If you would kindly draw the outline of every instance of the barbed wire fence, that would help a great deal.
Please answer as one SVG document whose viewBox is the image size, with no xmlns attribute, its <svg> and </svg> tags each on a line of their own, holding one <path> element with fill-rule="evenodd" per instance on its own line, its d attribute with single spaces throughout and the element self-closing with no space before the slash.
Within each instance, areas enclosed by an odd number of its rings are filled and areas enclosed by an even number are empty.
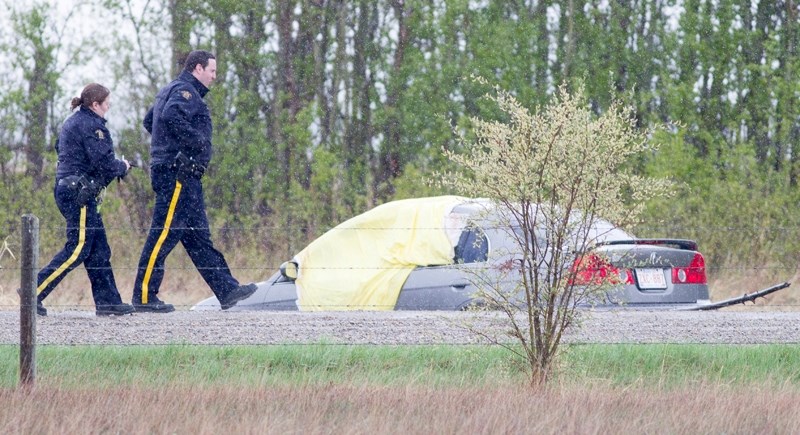
<svg viewBox="0 0 800 435">
<path fill-rule="evenodd" d="M 22 238 L 19 232 L 15 234 L 7 232 L 0 247 L 0 276 L 0 283 L 5 288 L 15 288 L 18 282 L 12 282 L 22 274 L 22 266 L 16 262 L 22 249 Z M 754 264 L 738 266 L 708 266 L 709 273 L 724 274 L 729 272 L 742 274 L 775 273 L 788 276 L 794 276 L 798 270 L 797 264 L 776 264 L 758 265 Z M 344 347 L 373 346 L 380 343 L 355 341 L 351 342 L 333 342 L 324 340 L 281 343 L 252 343 L 230 342 L 220 339 L 215 341 L 190 344 L 188 340 L 185 345 L 272 345 L 303 347 L 311 346 Z M 264 264 L 229 264 L 233 272 L 247 272 L 265 279 L 275 272 L 279 264 L 275 261 L 264 261 Z M 419 346 L 471 346 L 482 345 L 499 346 L 503 344 L 493 342 L 482 342 L 471 339 L 458 340 L 404 343 Z M 48 261 L 49 257 L 63 240 L 59 234 L 67 229 L 63 226 L 44 226 L 43 230 L 49 233 L 50 243 L 45 250 L 53 251 L 39 256 L 39 262 Z M 210 228 L 211 233 L 234 230 L 252 236 L 257 233 L 262 235 L 286 229 L 277 227 L 252 227 L 234 228 Z M 382 305 L 328 305 L 315 307 L 325 310 L 342 310 L 353 309 L 365 311 L 378 310 L 392 310 L 394 306 Z M 723 340 L 715 341 L 713 337 L 694 340 L 659 341 L 658 344 L 687 345 L 695 344 L 712 345 L 725 345 L 732 344 Z M 337 228 L 343 231 L 427 231 L 441 231 L 441 228 Z M 769 300 L 755 307 L 761 310 L 796 310 L 798 303 L 776 303 Z M 81 303 L 77 304 L 57 304 L 48 306 L 60 311 L 67 310 L 90 311 L 94 309 L 93 304 Z M 138 255 L 138 251 L 124 258 L 124 264 L 112 267 L 118 271 L 136 271 L 138 266 L 133 263 Z M 349 266 L 347 267 L 319 267 L 315 269 L 326 270 L 401 269 L 401 267 L 371 267 Z M 128 232 L 140 235 L 145 234 L 148 228 L 117 227 L 105 227 L 112 232 Z M 171 265 L 165 269 L 169 272 L 196 271 L 195 265 Z M 174 342 L 150 342 L 146 341 L 139 343 L 126 343 L 126 345 L 149 346 L 176 346 Z M 618 339 L 604 344 L 633 345 L 645 345 L 649 343 L 634 340 Z M 4 304 L 0 304 L 0 312 L 19 309 L 19 302 Z M 565 343 L 578 346 L 598 343 L 594 341 L 584 341 L 568 338 Z M 127 325 L 130 331 L 149 327 L 143 323 L 136 326 Z M 87 317 L 85 313 L 72 313 L 68 317 L 82 318 Z M 458 267 L 455 263 L 436 266 L 445 269 Z M 781 228 L 787 232 L 800 232 L 800 228 Z M 716 230 L 736 231 L 740 230 L 717 226 Z M 182 308 L 189 309 L 194 304 L 175 304 Z M 77 341 L 66 345 L 76 346 L 88 344 Z M 254 262 L 261 262 L 264 258 L 256 258 Z M 143 236 L 138 242 L 144 244 Z M 137 244 L 132 251 L 139 249 Z M 429 307 L 434 310 L 441 307 Z M 102 345 L 107 343 L 92 343 Z M 747 289 L 753 291 L 759 289 Z"/>
<path fill-rule="evenodd" d="M 253 278 L 254 282 L 264 281 L 274 274 L 282 263 L 291 259 L 279 257 L 265 250 L 258 252 L 257 240 L 267 240 L 276 234 L 285 234 L 290 231 L 307 235 L 308 228 L 288 228 L 271 225 L 211 227 L 212 240 L 234 240 L 219 248 L 229 261 L 229 266 L 234 275 L 245 275 Z M 137 260 L 149 227 L 117 226 L 104 226 L 115 257 L 123 257 L 112 267 L 120 283 L 132 282 L 138 268 Z M 687 234 L 689 239 L 698 234 L 708 233 L 740 235 L 746 233 L 771 234 L 773 241 L 800 240 L 800 227 L 782 226 L 684 226 L 657 224 L 642 224 L 635 227 L 638 232 L 653 234 Z M 734 276 L 744 279 L 748 276 L 756 276 L 756 282 L 762 275 L 783 277 L 788 280 L 800 272 L 800 254 L 786 251 L 775 261 L 754 264 L 705 264 L 710 280 Z M 21 250 L 20 225 L 10 225 L 0 231 L 0 286 L 5 294 L 14 294 L 10 299 L 14 299 L 20 272 L 17 253 Z M 197 270 L 185 254 L 172 253 L 165 268 L 165 282 L 168 276 L 186 286 L 205 286 Z M 40 225 L 42 245 L 38 268 L 43 267 L 64 243 L 64 234 L 67 228 L 62 225 Z M 442 228 L 399 227 L 395 228 L 351 228 L 329 227 L 316 230 L 320 235 L 328 231 L 362 231 L 377 232 L 416 231 L 441 231 Z M 758 309 L 795 309 L 800 306 L 800 301 L 776 302 L 771 298 L 759 302 Z M 87 288 L 83 297 L 86 302 L 47 305 L 51 308 L 89 310 L 94 308 Z M 371 310 L 392 309 L 388 306 L 364 305 L 360 306 L 338 306 L 318 307 L 334 310 L 350 309 Z M 371 270 L 375 267 L 354 266 L 332 268 L 316 267 L 317 270 Z M 242 239 L 247 241 L 249 253 L 246 259 L 236 253 Z M 18 303 L 10 300 L 5 303 L 0 302 L 0 310 L 18 309 Z M 190 309 L 195 303 L 177 303 L 178 308 Z M 444 269 L 458 267 L 452 264 L 435 266 Z M 759 290 L 756 288 L 740 289 L 744 293 Z M 747 246 L 741 246 L 742 252 L 747 252 Z M 204 294 L 212 296 L 211 291 L 207 289 Z M 126 255 L 118 255 L 123 248 Z M 703 252 L 702 242 L 699 250 Z M 86 269 L 84 264 L 78 268 Z"/>
</svg>

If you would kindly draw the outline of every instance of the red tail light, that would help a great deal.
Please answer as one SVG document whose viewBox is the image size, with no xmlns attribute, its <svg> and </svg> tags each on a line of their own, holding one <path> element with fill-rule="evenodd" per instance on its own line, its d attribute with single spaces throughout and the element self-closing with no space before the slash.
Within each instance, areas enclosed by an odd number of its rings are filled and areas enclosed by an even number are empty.
<svg viewBox="0 0 800 435">
<path fill-rule="evenodd" d="M 672 282 L 675 284 L 706 284 L 707 280 L 704 261 L 704 257 L 699 253 L 696 253 L 688 267 L 672 267 Z"/>
<path fill-rule="evenodd" d="M 571 270 L 569 284 L 579 286 L 609 284 L 634 284 L 634 279 L 631 270 L 618 268 L 609 263 L 606 259 L 599 256 L 596 254 L 592 253 L 583 256 L 579 256 L 574 262 Z"/>
</svg>

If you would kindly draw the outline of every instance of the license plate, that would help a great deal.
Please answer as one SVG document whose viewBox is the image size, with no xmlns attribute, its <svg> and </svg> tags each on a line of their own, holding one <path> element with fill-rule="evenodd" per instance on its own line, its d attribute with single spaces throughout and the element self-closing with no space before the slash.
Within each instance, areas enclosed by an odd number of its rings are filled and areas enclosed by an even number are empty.
<svg viewBox="0 0 800 435">
<path fill-rule="evenodd" d="M 664 273 L 662 269 L 636 269 L 636 276 L 638 284 L 641 289 L 667 289 L 666 281 Z"/>
</svg>

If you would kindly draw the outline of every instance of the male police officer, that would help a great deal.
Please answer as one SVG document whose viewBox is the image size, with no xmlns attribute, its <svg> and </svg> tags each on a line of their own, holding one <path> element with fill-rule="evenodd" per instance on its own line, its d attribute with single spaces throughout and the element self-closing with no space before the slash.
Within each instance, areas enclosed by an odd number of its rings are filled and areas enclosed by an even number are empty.
<svg viewBox="0 0 800 435">
<path fill-rule="evenodd" d="M 223 256 L 212 244 L 205 208 L 201 179 L 212 156 L 212 125 L 209 110 L 203 99 L 216 75 L 216 58 L 211 52 L 199 50 L 190 53 L 185 62 L 183 72 L 157 94 L 155 103 L 144 118 L 144 126 L 151 135 L 151 182 L 156 198 L 151 227 L 141 255 L 133 292 L 132 303 L 136 311 L 162 313 L 174 311 L 174 306 L 161 301 L 157 296 L 163 278 L 165 258 L 178 242 L 182 243 L 192 261 L 221 304 L 222 309 L 227 309 L 253 294 L 257 288 L 255 284 L 242 285 L 233 277 Z"/>
</svg>

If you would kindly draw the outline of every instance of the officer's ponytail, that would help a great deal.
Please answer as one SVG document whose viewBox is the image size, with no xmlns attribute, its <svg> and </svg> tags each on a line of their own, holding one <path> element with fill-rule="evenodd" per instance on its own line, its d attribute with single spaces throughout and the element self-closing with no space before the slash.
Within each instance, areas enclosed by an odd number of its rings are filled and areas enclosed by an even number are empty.
<svg viewBox="0 0 800 435">
<path fill-rule="evenodd" d="M 71 110 L 75 110 L 74 109 L 82 104 L 82 101 L 80 97 L 73 97 L 73 99 L 71 101 Z"/>
<path fill-rule="evenodd" d="M 82 90 L 80 97 L 74 97 L 71 101 L 71 110 L 74 110 L 76 107 L 81 106 L 86 107 L 87 109 L 91 108 L 94 102 L 103 103 L 110 94 L 110 91 L 105 87 L 97 83 L 90 83 Z"/>
</svg>

